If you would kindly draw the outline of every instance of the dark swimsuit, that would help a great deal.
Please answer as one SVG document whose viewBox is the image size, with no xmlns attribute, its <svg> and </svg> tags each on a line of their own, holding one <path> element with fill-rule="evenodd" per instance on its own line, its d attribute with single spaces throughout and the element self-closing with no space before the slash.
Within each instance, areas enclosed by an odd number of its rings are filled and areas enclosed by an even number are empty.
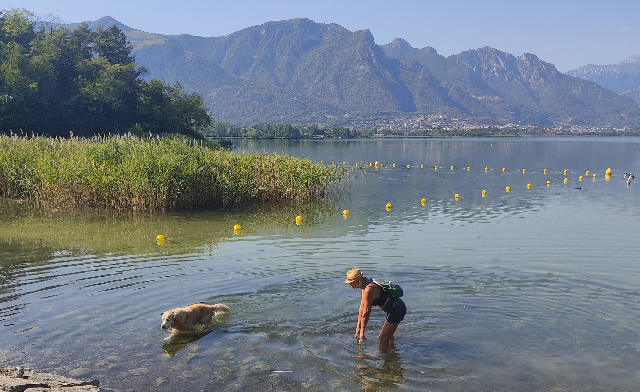
<svg viewBox="0 0 640 392">
<path fill-rule="evenodd" d="M 386 321 L 393 323 L 398 323 L 402 321 L 406 313 L 406 306 L 403 301 L 399 298 L 394 298 L 390 296 L 387 292 L 381 289 L 379 297 L 373 301 L 373 306 L 378 306 L 382 309 L 387 313 Z M 369 279 L 369 284 L 373 283 L 373 279 Z"/>
</svg>

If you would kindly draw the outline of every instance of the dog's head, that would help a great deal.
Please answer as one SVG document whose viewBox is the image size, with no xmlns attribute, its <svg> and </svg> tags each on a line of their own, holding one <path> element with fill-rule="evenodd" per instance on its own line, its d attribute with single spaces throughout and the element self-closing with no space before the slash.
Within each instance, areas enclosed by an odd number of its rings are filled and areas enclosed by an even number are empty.
<svg viewBox="0 0 640 392">
<path fill-rule="evenodd" d="M 165 330 L 171 328 L 176 324 L 180 322 L 180 320 L 184 318 L 184 312 L 176 309 L 175 309 L 164 312 L 162 315 L 161 329 Z"/>
</svg>

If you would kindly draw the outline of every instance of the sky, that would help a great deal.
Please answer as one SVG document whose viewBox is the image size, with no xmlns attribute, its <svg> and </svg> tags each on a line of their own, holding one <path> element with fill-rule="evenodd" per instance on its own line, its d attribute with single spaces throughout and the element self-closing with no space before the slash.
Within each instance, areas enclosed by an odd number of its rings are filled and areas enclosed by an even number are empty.
<svg viewBox="0 0 640 392">
<path fill-rule="evenodd" d="M 369 29 L 378 45 L 386 44 L 397 38 L 403 38 L 416 48 L 433 47 L 442 55 L 448 56 L 472 49 L 488 46 L 517 56 L 523 53 L 533 53 L 542 60 L 554 64 L 561 73 L 590 64 L 605 65 L 616 64 L 632 56 L 640 54 L 640 0 L 634 0 L 403 0 L 328 0 L 316 1 L 294 0 L 184 0 L 180 1 L 156 0 L 66 0 L 62 1 L 40 0 L 0 0 L 0 9 L 24 8 L 40 17 L 55 16 L 65 23 L 78 23 L 84 21 L 94 21 L 104 16 L 110 16 L 132 28 L 152 33 L 173 35 L 184 34 L 208 37 L 224 36 L 240 30 L 267 22 L 299 18 L 308 18 L 318 23 L 334 23 L 353 31 Z"/>
</svg>

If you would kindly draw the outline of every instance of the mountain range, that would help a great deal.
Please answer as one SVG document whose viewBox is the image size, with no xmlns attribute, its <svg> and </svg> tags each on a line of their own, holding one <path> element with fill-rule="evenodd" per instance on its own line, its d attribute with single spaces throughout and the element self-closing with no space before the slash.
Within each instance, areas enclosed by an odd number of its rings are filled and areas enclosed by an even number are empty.
<svg viewBox="0 0 640 392">
<path fill-rule="evenodd" d="M 533 54 L 512 55 L 490 47 L 476 49 L 445 57 L 432 48 L 414 49 L 402 38 L 385 45 L 376 45 L 370 30 L 350 31 L 336 24 L 320 24 L 308 19 L 297 19 L 264 23 L 222 37 L 172 36 L 149 33 L 131 28 L 109 17 L 89 23 L 90 28 L 116 26 L 124 31 L 132 45 L 137 64 L 148 68 L 147 77 L 162 79 L 170 83 L 179 82 L 188 90 L 202 95 L 214 118 L 238 125 L 262 123 L 284 123 L 364 126 L 380 119 L 409 121 L 434 116 L 459 119 L 474 124 L 553 126 L 587 126 L 609 128 L 640 127 L 640 106 L 630 98 L 634 94 L 595 82 L 588 72 L 563 74 L 552 64 L 543 61 Z"/>
<path fill-rule="evenodd" d="M 632 98 L 636 103 L 640 104 L 640 55 L 636 55 L 630 57 L 616 65 L 589 65 L 567 72 L 567 74 L 586 80 L 595 82 L 601 86 L 624 96 Z"/>
</svg>

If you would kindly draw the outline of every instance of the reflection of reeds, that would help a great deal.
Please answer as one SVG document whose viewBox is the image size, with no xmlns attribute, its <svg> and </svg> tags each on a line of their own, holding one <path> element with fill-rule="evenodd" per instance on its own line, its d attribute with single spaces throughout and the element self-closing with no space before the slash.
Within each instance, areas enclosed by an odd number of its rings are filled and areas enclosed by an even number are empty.
<svg viewBox="0 0 640 392">
<path fill-rule="evenodd" d="M 213 149 L 176 138 L 146 139 L 129 136 L 115 136 L 87 139 L 73 138 L 67 139 L 35 137 L 0 136 L 0 194 L 11 197 L 28 198 L 51 205 L 106 208 L 120 210 L 158 211 L 205 206 L 236 205 L 250 201 L 258 202 L 287 200 L 304 201 L 323 195 L 344 173 L 342 168 L 319 165 L 308 159 L 269 154 L 243 154 Z"/>
</svg>

